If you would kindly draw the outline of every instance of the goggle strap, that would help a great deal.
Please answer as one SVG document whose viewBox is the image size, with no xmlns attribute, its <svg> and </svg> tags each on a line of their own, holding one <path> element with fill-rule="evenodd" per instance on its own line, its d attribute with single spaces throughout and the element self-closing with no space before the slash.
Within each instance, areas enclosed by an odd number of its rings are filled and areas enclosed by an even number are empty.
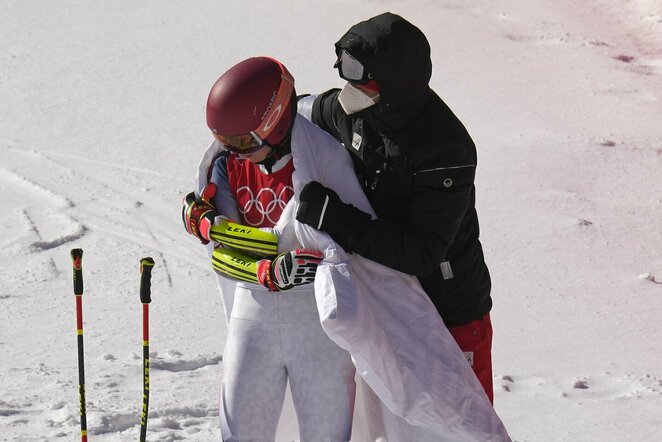
<svg viewBox="0 0 662 442">
<path fill-rule="evenodd" d="M 270 105 L 271 106 L 265 117 L 254 133 L 261 140 L 265 140 L 277 125 L 280 116 L 287 106 L 294 89 L 294 78 L 283 65 L 279 63 L 282 73 L 280 86 L 273 101 Z"/>
</svg>

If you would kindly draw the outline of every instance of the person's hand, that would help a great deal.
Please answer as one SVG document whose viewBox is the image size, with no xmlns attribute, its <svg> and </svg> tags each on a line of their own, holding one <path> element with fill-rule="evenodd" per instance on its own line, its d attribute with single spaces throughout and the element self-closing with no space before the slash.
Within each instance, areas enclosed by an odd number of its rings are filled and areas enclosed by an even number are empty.
<svg viewBox="0 0 662 442">
<path fill-rule="evenodd" d="M 198 199 L 193 191 L 183 198 L 182 218 L 186 231 L 190 234 L 197 237 L 203 244 L 207 244 L 210 240 L 209 235 L 209 231 L 214 222 L 214 220 L 217 215 L 216 210 L 212 202 L 216 192 L 216 185 L 210 182 L 203 190 Z"/>
<path fill-rule="evenodd" d="M 280 254 L 273 260 L 264 259 L 257 262 L 257 278 L 259 283 L 264 286 L 270 291 L 277 291 L 286 290 L 296 286 L 310 283 L 314 281 L 317 268 L 324 256 L 320 251 L 304 248 L 298 248 L 298 249 Z"/>
<path fill-rule="evenodd" d="M 311 181 L 304 187 L 299 196 L 300 203 L 297 209 L 296 218 L 298 221 L 322 231 L 328 231 L 328 227 L 333 225 L 337 222 L 342 222 L 342 219 L 338 219 L 340 208 L 344 205 L 337 194 L 332 190 L 315 181 Z"/>
</svg>

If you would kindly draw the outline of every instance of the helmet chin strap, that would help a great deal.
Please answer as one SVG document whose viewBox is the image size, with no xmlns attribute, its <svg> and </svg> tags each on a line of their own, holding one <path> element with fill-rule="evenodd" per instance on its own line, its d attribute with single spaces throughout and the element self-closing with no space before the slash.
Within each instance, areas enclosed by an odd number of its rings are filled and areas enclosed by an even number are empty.
<svg viewBox="0 0 662 442">
<path fill-rule="evenodd" d="M 291 152 L 291 127 L 289 132 L 285 139 L 275 146 L 268 145 L 271 149 L 265 158 L 265 159 L 257 163 L 258 164 L 264 166 L 270 174 L 275 163 L 286 155 Z"/>
</svg>

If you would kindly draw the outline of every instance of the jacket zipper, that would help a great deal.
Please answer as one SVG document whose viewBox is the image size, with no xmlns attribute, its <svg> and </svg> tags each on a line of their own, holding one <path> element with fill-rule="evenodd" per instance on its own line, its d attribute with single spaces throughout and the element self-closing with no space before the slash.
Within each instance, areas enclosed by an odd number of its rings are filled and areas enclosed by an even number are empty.
<svg viewBox="0 0 662 442">
<path fill-rule="evenodd" d="M 379 180 L 381 171 L 384 170 L 385 172 L 387 165 L 387 164 L 385 161 L 381 170 L 379 169 L 375 171 L 376 175 L 370 187 L 371 190 L 375 190 L 376 187 Z"/>
<path fill-rule="evenodd" d="M 381 171 L 382 170 L 376 170 L 376 175 L 370 187 L 371 190 L 375 190 L 376 187 L 379 179 L 379 175 Z"/>
</svg>

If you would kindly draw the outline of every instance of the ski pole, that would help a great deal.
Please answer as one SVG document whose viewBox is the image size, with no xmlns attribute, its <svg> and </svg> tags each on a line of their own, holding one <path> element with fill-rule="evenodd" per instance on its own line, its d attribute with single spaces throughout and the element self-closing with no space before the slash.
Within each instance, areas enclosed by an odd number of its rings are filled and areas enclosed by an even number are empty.
<svg viewBox="0 0 662 442">
<path fill-rule="evenodd" d="M 141 418 L 141 423 L 140 442 L 145 442 L 146 438 L 149 400 L 149 304 L 151 301 L 151 272 L 154 265 L 154 260 L 150 257 L 140 259 L 140 270 L 141 274 L 140 291 L 140 299 L 142 304 L 143 316 L 143 400 Z"/>
<path fill-rule="evenodd" d="M 87 442 L 86 402 L 85 397 L 84 353 L 83 350 L 83 328 L 82 305 L 83 286 L 82 261 L 83 250 L 78 248 L 70 250 L 73 263 L 73 288 L 76 300 L 77 333 L 78 353 L 79 389 L 81 436 L 81 442 Z"/>
</svg>

